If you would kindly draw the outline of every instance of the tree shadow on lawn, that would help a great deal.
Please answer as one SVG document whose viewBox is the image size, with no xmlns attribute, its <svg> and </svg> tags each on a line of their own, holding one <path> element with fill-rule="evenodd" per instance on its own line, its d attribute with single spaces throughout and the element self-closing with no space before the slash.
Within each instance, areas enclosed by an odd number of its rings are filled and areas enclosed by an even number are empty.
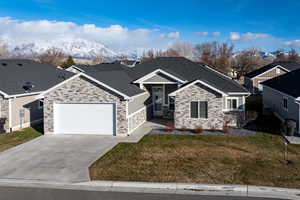
<svg viewBox="0 0 300 200">
<path fill-rule="evenodd" d="M 247 130 L 249 130 L 259 132 L 269 133 L 275 135 L 280 135 L 281 125 L 282 122 L 277 118 L 273 115 L 267 115 L 259 114 L 257 118 L 254 120 L 247 123 L 243 128 Z"/>
</svg>

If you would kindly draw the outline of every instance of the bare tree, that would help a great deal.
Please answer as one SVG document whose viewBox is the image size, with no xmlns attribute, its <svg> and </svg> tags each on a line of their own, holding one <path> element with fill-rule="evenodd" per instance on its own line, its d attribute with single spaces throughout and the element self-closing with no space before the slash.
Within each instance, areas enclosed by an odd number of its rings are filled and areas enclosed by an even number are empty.
<svg viewBox="0 0 300 200">
<path fill-rule="evenodd" d="M 236 72 L 238 80 L 241 76 L 242 76 L 267 64 L 268 60 L 264 60 L 259 54 L 260 51 L 258 49 L 252 48 L 250 49 L 244 50 L 242 51 L 235 57 L 233 66 L 233 70 Z"/>
<path fill-rule="evenodd" d="M 0 59 L 4 59 L 9 57 L 10 56 L 9 53 L 7 46 L 4 44 L 0 44 Z"/>
<path fill-rule="evenodd" d="M 287 61 L 288 59 L 288 57 L 285 53 L 283 49 L 279 49 L 275 51 L 275 55 L 276 57 L 274 61 L 277 62 Z"/>
<path fill-rule="evenodd" d="M 205 43 L 197 45 L 196 45 L 195 49 L 196 55 L 198 58 L 197 60 L 206 64 L 214 68 L 219 71 L 226 73 L 230 72 L 232 67 L 232 59 L 234 46 L 226 43 L 212 42 L 207 42 L 209 43 Z"/>
<path fill-rule="evenodd" d="M 67 57 L 65 53 L 59 49 L 54 48 L 46 51 L 46 52 L 39 56 L 39 60 L 40 62 L 50 64 L 56 66 L 60 65 L 65 61 L 63 60 Z"/>
<path fill-rule="evenodd" d="M 141 57 L 141 62 L 144 62 L 155 58 L 156 56 L 156 54 L 154 50 L 152 49 L 148 50 L 143 53 L 142 59 Z"/>
<path fill-rule="evenodd" d="M 166 54 L 169 54 L 177 57 L 180 56 L 188 58 L 192 58 L 193 57 L 194 47 L 191 43 L 187 42 L 176 42 L 178 43 L 174 43 L 169 50 L 166 51 Z"/>
<path fill-rule="evenodd" d="M 291 49 L 288 53 L 288 57 L 287 60 L 291 62 L 293 62 L 300 63 L 300 57 L 296 50 L 295 49 Z"/>
<path fill-rule="evenodd" d="M 105 63 L 106 61 L 104 57 L 100 54 L 96 55 L 92 62 L 93 65 L 102 64 L 100 63 Z"/>
</svg>

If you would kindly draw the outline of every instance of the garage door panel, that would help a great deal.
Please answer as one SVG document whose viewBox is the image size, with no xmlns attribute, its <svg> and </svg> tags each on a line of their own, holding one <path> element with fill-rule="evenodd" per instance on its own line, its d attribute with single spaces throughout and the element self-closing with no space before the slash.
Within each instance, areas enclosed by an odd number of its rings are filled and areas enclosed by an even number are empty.
<svg viewBox="0 0 300 200">
<path fill-rule="evenodd" d="M 54 104 L 54 130 L 56 134 L 90 134 L 109 135 L 113 135 L 115 131 L 115 104 Z"/>
</svg>

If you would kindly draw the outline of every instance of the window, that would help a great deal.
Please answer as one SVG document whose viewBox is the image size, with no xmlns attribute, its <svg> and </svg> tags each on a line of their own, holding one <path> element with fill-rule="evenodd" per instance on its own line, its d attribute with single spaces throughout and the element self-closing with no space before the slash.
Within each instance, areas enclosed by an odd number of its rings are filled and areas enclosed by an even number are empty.
<svg viewBox="0 0 300 200">
<path fill-rule="evenodd" d="M 234 110 L 238 109 L 238 99 L 236 98 L 227 98 L 227 109 L 230 110 Z"/>
<path fill-rule="evenodd" d="M 38 103 L 38 108 L 41 109 L 42 109 L 44 105 L 44 101 L 43 100 L 39 100 Z"/>
<path fill-rule="evenodd" d="M 280 68 L 276 68 L 276 74 L 280 74 Z"/>
<path fill-rule="evenodd" d="M 283 108 L 286 110 L 288 110 L 288 102 L 287 98 L 283 98 Z"/>
<path fill-rule="evenodd" d="M 191 110 L 190 109 L 190 114 L 191 118 L 206 118 L 204 119 L 208 118 L 208 102 L 206 101 L 195 101 L 191 102 L 190 108 Z"/>
<path fill-rule="evenodd" d="M 169 110 L 175 110 L 175 102 L 174 97 L 169 97 Z"/>
</svg>

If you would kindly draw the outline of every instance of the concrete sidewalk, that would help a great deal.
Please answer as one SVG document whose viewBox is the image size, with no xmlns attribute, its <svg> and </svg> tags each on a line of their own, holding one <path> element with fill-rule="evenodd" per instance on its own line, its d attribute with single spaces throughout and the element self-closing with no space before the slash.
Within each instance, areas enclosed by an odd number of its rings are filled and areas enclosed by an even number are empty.
<svg viewBox="0 0 300 200">
<path fill-rule="evenodd" d="M 8 180 L 0 179 L 0 187 L 19 187 L 42 188 L 48 188 L 65 190 L 94 191 L 105 191 L 124 192 L 147 193 L 176 194 L 202 195 L 221 196 L 257 197 L 269 198 L 282 199 L 300 199 L 300 190 L 296 189 L 281 188 L 273 187 L 254 186 L 238 185 L 221 185 L 199 184 L 177 183 L 162 183 L 140 182 L 126 182 L 104 181 L 95 181 L 78 183 L 70 184 L 65 183 L 45 182 L 38 181 L 34 182 L 26 180 L 21 181 L 19 180 Z"/>
</svg>

